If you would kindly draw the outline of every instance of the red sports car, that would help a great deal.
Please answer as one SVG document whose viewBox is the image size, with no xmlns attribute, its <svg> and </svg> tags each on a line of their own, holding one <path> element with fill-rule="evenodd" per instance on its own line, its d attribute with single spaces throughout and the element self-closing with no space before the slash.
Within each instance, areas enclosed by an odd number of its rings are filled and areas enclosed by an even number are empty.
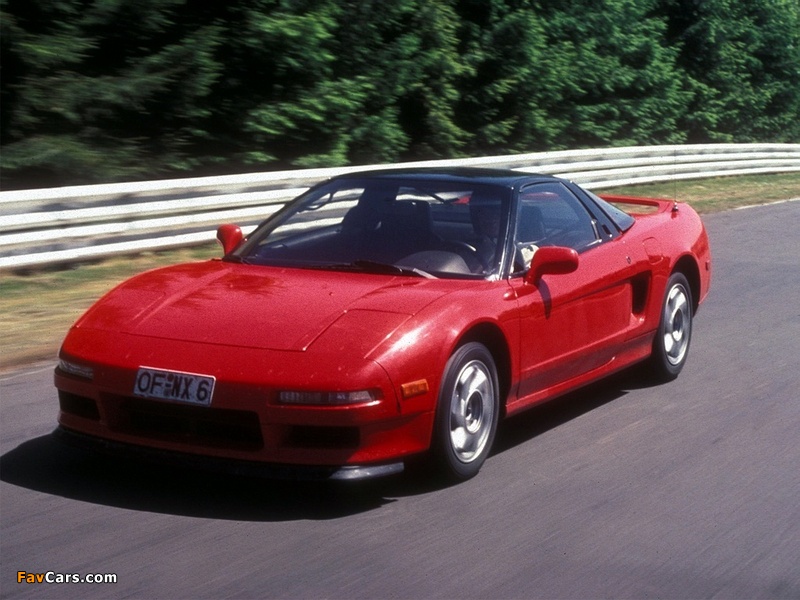
<svg viewBox="0 0 800 600">
<path fill-rule="evenodd" d="M 405 460 L 427 452 L 443 476 L 458 480 L 475 476 L 491 450 L 499 420 L 641 361 L 648 361 L 653 374 L 662 381 L 676 377 L 686 362 L 694 315 L 709 290 L 711 265 L 708 237 L 698 215 L 688 205 L 660 200 L 597 196 L 563 179 L 512 171 L 477 169 L 395 170 L 356 173 L 337 177 L 312 188 L 244 237 L 238 227 L 224 224 L 217 233 L 226 254 L 220 259 L 153 270 L 128 280 L 101 299 L 68 331 L 54 378 L 60 401 L 59 434 L 71 442 L 243 471 L 255 470 L 278 476 L 354 478 L 402 471 Z"/>
</svg>

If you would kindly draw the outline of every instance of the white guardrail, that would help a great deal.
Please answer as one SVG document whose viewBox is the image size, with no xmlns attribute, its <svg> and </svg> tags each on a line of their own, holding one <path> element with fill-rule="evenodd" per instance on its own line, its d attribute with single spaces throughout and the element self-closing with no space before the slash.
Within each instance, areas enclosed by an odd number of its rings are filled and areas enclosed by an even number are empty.
<svg viewBox="0 0 800 600">
<path fill-rule="evenodd" d="M 523 171 L 561 176 L 592 189 L 597 189 L 642 183 L 733 175 L 800 171 L 800 144 L 713 144 L 703 145 L 636 147 L 548 152 L 505 156 L 352 167 L 286 171 L 212 177 L 66 187 L 0 192 L 0 270 L 18 270 L 54 264 L 85 261 L 113 255 L 202 244 L 214 239 L 217 225 L 236 221 L 247 232 L 285 203 L 319 181 L 341 173 L 382 168 L 462 166 L 511 168 Z"/>
</svg>

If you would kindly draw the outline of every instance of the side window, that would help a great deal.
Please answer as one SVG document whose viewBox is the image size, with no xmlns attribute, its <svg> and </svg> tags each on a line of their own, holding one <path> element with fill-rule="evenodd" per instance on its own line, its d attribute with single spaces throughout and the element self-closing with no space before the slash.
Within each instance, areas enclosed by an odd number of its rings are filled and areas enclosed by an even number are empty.
<svg viewBox="0 0 800 600">
<path fill-rule="evenodd" d="M 566 246 L 581 252 L 599 241 L 595 225 L 590 214 L 583 205 L 569 190 L 559 183 L 543 183 L 531 185 L 522 189 L 519 197 L 517 227 L 515 238 L 518 247 L 532 244 L 536 246 Z"/>
</svg>

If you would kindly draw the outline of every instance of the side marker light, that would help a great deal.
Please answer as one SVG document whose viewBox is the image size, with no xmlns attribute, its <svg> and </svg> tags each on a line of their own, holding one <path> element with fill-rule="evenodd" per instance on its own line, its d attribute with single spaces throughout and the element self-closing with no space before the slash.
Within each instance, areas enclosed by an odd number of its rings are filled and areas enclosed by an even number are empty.
<svg viewBox="0 0 800 600">
<path fill-rule="evenodd" d="M 426 379 L 419 380 L 407 383 L 401 385 L 401 392 L 404 399 L 407 399 L 424 394 L 429 391 L 429 386 Z"/>
</svg>

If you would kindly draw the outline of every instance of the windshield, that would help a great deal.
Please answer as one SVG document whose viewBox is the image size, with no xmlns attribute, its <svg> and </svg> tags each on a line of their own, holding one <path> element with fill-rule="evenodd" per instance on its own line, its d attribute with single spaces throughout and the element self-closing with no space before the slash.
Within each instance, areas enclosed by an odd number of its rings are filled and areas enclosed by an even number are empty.
<svg viewBox="0 0 800 600">
<path fill-rule="evenodd" d="M 427 179 L 413 180 L 406 178 L 345 178 L 333 180 L 306 193 L 259 227 L 229 259 L 255 264 L 323 269 L 366 270 L 384 273 L 416 274 L 421 276 L 482 278 L 498 273 L 508 219 L 509 191 L 499 186 Z"/>
</svg>

